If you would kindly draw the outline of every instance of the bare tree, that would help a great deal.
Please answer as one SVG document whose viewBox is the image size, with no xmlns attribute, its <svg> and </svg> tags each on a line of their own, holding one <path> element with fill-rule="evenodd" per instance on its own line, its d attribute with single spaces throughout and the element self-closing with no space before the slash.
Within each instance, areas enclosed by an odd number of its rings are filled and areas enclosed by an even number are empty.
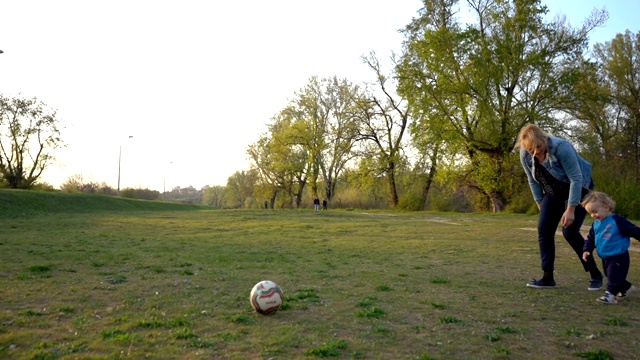
<svg viewBox="0 0 640 360">
<path fill-rule="evenodd" d="M 63 144 L 57 124 L 56 112 L 50 110 L 41 102 L 35 99 L 8 98 L 0 95 L 0 173 L 7 184 L 12 188 L 28 189 L 32 187 L 47 167 L 54 159 L 50 151 L 59 147 Z"/>
</svg>

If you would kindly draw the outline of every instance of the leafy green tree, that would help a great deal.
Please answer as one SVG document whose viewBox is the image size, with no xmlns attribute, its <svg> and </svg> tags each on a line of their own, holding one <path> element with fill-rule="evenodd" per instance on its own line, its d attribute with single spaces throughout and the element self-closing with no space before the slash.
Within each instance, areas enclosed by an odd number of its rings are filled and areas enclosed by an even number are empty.
<svg viewBox="0 0 640 360">
<path fill-rule="evenodd" d="M 399 77 L 399 93 L 425 110 L 439 114 L 431 121 L 440 121 L 448 133 L 455 133 L 456 137 L 448 140 L 448 145 L 461 148 L 466 161 L 459 165 L 468 167 L 468 186 L 476 188 L 489 198 L 493 212 L 504 210 L 516 169 L 513 165 L 517 161 L 512 151 L 518 131 L 526 123 L 537 123 L 547 128 L 557 127 L 555 115 L 571 100 L 560 92 L 573 80 L 569 68 L 586 47 L 589 31 L 605 22 L 607 15 L 605 11 L 594 11 L 581 28 L 573 30 L 561 16 L 546 23 L 547 8 L 538 0 L 469 0 L 465 3 L 474 19 L 473 23 L 461 24 L 456 16 L 457 0 L 424 0 L 424 9 L 404 30 L 406 39 L 402 57 L 396 69 Z"/>
<path fill-rule="evenodd" d="M 257 192 L 259 196 L 265 197 L 269 199 L 270 208 L 273 208 L 279 188 L 284 188 L 284 179 L 286 175 L 282 172 L 277 171 L 279 168 L 275 161 L 276 154 L 271 151 L 270 139 L 267 133 L 260 136 L 257 142 L 249 145 L 247 152 L 251 160 L 251 168 L 258 172 L 259 180 Z"/>
<path fill-rule="evenodd" d="M 0 173 L 2 177 L 2 181 L 7 183 L 10 188 L 29 189 L 34 185 L 48 165 L 54 160 L 51 151 L 62 146 L 63 142 L 61 138 L 55 111 L 48 109 L 46 105 L 36 99 L 8 98 L 0 95 Z"/>
<path fill-rule="evenodd" d="M 217 207 L 224 207 L 225 186 L 213 186 L 211 187 L 207 187 L 203 188 L 202 203 L 205 205 Z"/>
<path fill-rule="evenodd" d="M 411 143 L 417 151 L 417 155 L 414 172 L 416 177 L 421 179 L 421 185 L 422 189 L 420 199 L 420 210 L 425 208 L 429 193 L 437 172 L 439 163 L 443 157 L 446 150 L 445 144 L 445 134 L 438 129 L 442 123 L 435 120 L 432 121 L 431 115 L 423 113 L 415 115 L 416 121 L 410 124 Z"/>
<path fill-rule="evenodd" d="M 594 165 L 594 178 L 598 188 L 611 194 L 620 203 L 616 210 L 628 216 L 638 217 L 640 202 L 637 195 L 640 183 L 640 63 L 640 33 L 636 34 L 627 31 L 623 34 L 618 34 L 610 41 L 595 44 L 592 59 L 581 59 L 581 65 L 574 74 L 577 86 L 566 91 L 573 91 L 574 98 L 573 105 L 566 110 L 571 120 L 571 132 L 579 141 L 582 151 Z"/>
<path fill-rule="evenodd" d="M 300 144 L 298 137 L 299 130 L 293 128 L 296 119 L 292 107 L 287 107 L 274 117 L 268 127 L 269 131 L 261 136 L 257 142 L 249 146 L 248 153 L 252 161 L 252 169 L 258 172 L 258 184 L 263 191 L 267 189 L 271 189 L 271 203 L 275 204 L 275 197 L 280 191 L 288 197 L 287 206 L 292 207 L 300 208 L 304 191 L 308 181 L 309 165 L 309 157 L 307 148 Z"/>
<path fill-rule="evenodd" d="M 243 208 L 253 196 L 253 189 L 257 179 L 257 173 L 252 170 L 247 171 L 238 171 L 231 175 L 227 180 L 225 195 L 225 206 L 231 208 Z"/>
<path fill-rule="evenodd" d="M 324 196 L 330 201 L 336 190 L 337 179 L 348 163 L 354 156 L 352 150 L 357 132 L 357 124 L 352 119 L 354 99 L 359 87 L 353 85 L 346 80 L 340 80 L 335 77 L 328 79 L 312 77 L 306 85 L 296 93 L 291 103 L 272 119 L 268 133 L 262 135 L 257 142 L 249 146 L 248 153 L 252 160 L 252 165 L 260 174 L 260 193 L 270 197 L 272 206 L 275 202 L 276 195 L 281 192 L 295 199 L 296 208 L 300 206 L 305 189 L 308 185 L 313 196 Z M 319 185 L 324 183 L 324 189 L 320 190 Z"/>
<path fill-rule="evenodd" d="M 290 139 L 295 144 L 302 146 L 307 153 L 309 169 L 309 182 L 313 196 L 324 196 L 330 201 L 336 190 L 336 181 L 348 162 L 354 155 L 352 151 L 357 133 L 357 126 L 352 117 L 354 101 L 360 89 L 345 79 L 340 80 L 336 77 L 325 79 L 319 79 L 313 76 L 306 86 L 296 93 L 296 97 L 289 108 L 289 114 L 293 120 Z M 320 180 L 324 182 L 324 194 L 320 194 L 319 187 Z"/>
<path fill-rule="evenodd" d="M 596 59 L 604 76 L 604 85 L 610 94 L 610 110 L 606 114 L 608 128 L 613 135 L 610 141 L 608 160 L 618 159 L 622 160 L 627 164 L 631 164 L 632 173 L 636 184 L 640 184 L 640 33 L 634 34 L 628 30 L 623 34 L 617 34 L 615 38 L 609 42 L 594 45 L 594 52 Z"/>
<path fill-rule="evenodd" d="M 370 170 L 378 173 L 386 178 L 391 207 L 397 207 L 399 199 L 397 185 L 397 166 L 401 160 L 403 148 L 403 140 L 410 122 L 410 110 L 405 99 L 396 97 L 389 85 L 389 78 L 383 73 L 380 62 L 373 51 L 368 57 L 363 57 L 363 61 L 374 71 L 376 80 L 376 89 L 370 89 L 356 100 L 356 109 L 353 116 L 359 122 L 358 140 L 364 143 L 360 150 L 361 160 L 368 159 L 375 159 L 375 161 L 361 162 L 361 166 L 367 164 L 371 165 Z"/>
<path fill-rule="evenodd" d="M 319 79 L 316 77 L 312 77 L 307 85 L 296 93 L 295 98 L 287 109 L 287 113 L 291 117 L 292 122 L 288 138 L 291 145 L 300 147 L 306 153 L 307 157 L 309 183 L 311 187 L 312 195 L 318 196 L 318 181 L 320 174 L 320 165 L 322 161 L 322 155 L 323 151 L 326 147 L 326 125 L 329 115 L 329 109 L 321 102 L 322 91 Z"/>
<path fill-rule="evenodd" d="M 619 143 L 616 139 L 620 137 L 622 130 L 617 119 L 619 111 L 613 104 L 612 95 L 603 72 L 597 62 L 582 59 L 576 66 L 574 76 L 575 80 L 573 84 L 563 91 L 569 96 L 573 96 L 573 101 L 563 110 L 567 115 L 567 120 L 569 131 L 581 145 L 581 150 L 595 166 L 599 162 L 606 162 L 613 161 L 617 158 L 616 149 Z"/>
</svg>

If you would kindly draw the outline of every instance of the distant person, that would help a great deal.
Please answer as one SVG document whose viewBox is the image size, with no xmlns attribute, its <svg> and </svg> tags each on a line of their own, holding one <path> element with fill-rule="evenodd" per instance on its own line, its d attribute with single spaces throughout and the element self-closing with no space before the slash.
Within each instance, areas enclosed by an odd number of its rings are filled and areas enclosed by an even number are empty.
<svg viewBox="0 0 640 360">
<path fill-rule="evenodd" d="M 264 202 L 264 208 L 267 209 L 268 209 L 268 202 L 266 199 Z"/>
<path fill-rule="evenodd" d="M 596 291 L 602 288 L 602 274 L 599 270 L 593 256 L 583 257 L 584 238 L 579 231 L 586 216 L 586 210 L 580 204 L 581 200 L 594 186 L 592 178 L 592 165 L 580 156 L 569 141 L 549 135 L 534 124 L 526 124 L 518 135 L 516 148 L 519 148 L 521 164 L 527 176 L 531 192 L 539 210 L 538 228 L 538 239 L 543 277 L 528 283 L 526 287 L 537 288 L 553 288 L 557 285 L 554 279 L 555 245 L 555 234 L 559 223 L 562 223 L 562 234 L 580 260 L 585 272 L 589 272 L 591 277 L 588 290 Z"/>
<path fill-rule="evenodd" d="M 323 199 L 322 203 L 322 207 L 323 211 L 326 211 L 327 210 L 328 202 L 326 198 L 324 199 Z"/>
<path fill-rule="evenodd" d="M 594 192 L 588 194 L 582 201 L 582 205 L 594 220 L 584 245 L 583 260 L 593 255 L 593 250 L 597 249 L 598 255 L 601 259 L 604 272 L 607 278 L 607 289 L 604 295 L 596 300 L 605 304 L 617 304 L 618 300 L 625 297 L 636 289 L 626 278 L 628 274 L 630 263 L 629 247 L 631 242 L 630 237 L 640 240 L 640 228 L 632 223 L 624 217 L 613 213 L 615 206 L 615 201 L 603 192 Z"/>
<path fill-rule="evenodd" d="M 318 211 L 319 209 L 320 211 L 320 201 L 318 197 L 316 196 L 314 199 L 313 203 L 314 205 L 314 210 Z"/>
</svg>

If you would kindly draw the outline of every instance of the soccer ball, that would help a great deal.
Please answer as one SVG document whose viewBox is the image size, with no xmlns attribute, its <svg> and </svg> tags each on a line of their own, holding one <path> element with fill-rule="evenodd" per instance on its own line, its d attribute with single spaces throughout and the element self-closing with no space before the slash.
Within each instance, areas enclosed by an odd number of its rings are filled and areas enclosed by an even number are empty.
<svg viewBox="0 0 640 360">
<path fill-rule="evenodd" d="M 267 315 L 275 313 L 280 307 L 283 301 L 284 295 L 282 289 L 274 282 L 269 280 L 265 280 L 257 283 L 252 289 L 250 295 L 250 301 L 251 305 L 256 312 Z"/>
</svg>

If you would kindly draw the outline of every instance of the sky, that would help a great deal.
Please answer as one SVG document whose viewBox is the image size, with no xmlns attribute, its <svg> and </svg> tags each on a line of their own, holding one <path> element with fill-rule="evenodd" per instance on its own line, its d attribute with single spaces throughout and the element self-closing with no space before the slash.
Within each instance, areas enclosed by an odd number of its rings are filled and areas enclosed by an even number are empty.
<svg viewBox="0 0 640 360">
<path fill-rule="evenodd" d="M 104 182 L 115 188 L 137 187 L 163 191 L 177 187 L 226 185 L 228 176 L 251 167 L 245 150 L 267 130 L 272 117 L 285 107 L 312 76 L 345 78 L 356 84 L 375 79 L 360 57 L 374 51 L 381 60 L 388 59 L 392 52 L 400 53 L 403 37 L 398 31 L 411 22 L 422 6 L 421 0 L 323 0 L 221 1 L 199 0 L 124 0 L 98 1 L 74 0 L 1 0 L 0 6 L 0 77 L 0 93 L 6 97 L 36 98 L 55 111 L 66 146 L 53 152 L 56 159 L 39 179 L 57 188 L 72 176 L 80 175 L 85 182 Z M 594 8 L 606 8 L 610 14 L 606 26 L 592 32 L 591 42 L 605 42 L 628 29 L 635 33 L 640 32 L 640 23 L 635 18 L 640 11 L 640 0 L 555 0 L 542 2 L 549 7 L 551 15 L 563 13 L 573 26 L 580 26 Z"/>
</svg>

